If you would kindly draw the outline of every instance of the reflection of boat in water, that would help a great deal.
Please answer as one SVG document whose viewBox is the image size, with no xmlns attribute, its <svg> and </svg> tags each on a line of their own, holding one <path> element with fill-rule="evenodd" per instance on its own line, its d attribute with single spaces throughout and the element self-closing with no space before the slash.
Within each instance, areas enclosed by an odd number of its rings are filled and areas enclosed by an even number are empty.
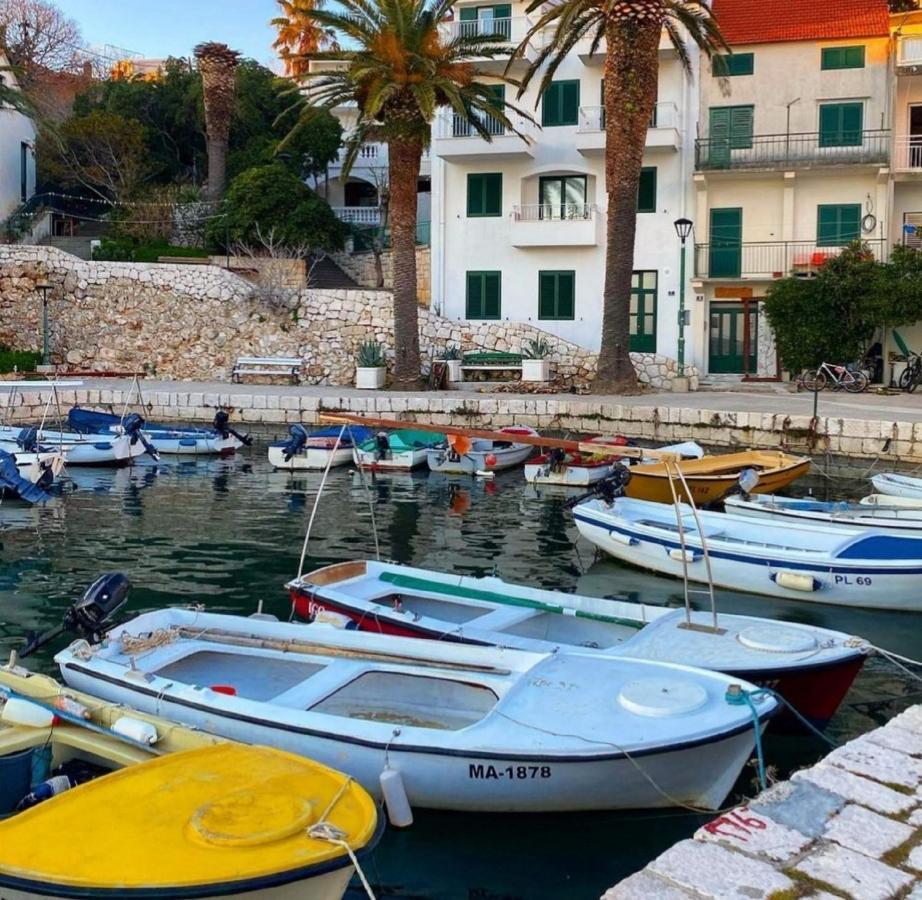
<svg viewBox="0 0 922 900">
<path fill-rule="evenodd" d="M 134 466 L 130 468 L 80 467 L 68 468 L 60 483 L 66 491 L 68 481 L 74 490 L 101 493 L 111 492 L 120 493 L 130 488 L 146 487 L 152 484 L 160 471 L 161 466 Z"/>
</svg>

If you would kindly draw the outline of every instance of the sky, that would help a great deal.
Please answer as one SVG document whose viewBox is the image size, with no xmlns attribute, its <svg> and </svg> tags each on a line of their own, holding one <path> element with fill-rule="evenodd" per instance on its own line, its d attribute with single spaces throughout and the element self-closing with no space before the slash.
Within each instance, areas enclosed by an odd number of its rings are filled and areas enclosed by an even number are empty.
<svg viewBox="0 0 922 900">
<path fill-rule="evenodd" d="M 188 57 L 195 45 L 204 41 L 222 42 L 265 65 L 278 69 L 276 57 L 270 46 L 276 35 L 269 22 L 280 10 L 274 0 L 55 0 L 57 6 L 68 16 L 78 23 L 87 43 L 95 47 L 112 45 L 140 53 L 144 58 Z"/>
</svg>

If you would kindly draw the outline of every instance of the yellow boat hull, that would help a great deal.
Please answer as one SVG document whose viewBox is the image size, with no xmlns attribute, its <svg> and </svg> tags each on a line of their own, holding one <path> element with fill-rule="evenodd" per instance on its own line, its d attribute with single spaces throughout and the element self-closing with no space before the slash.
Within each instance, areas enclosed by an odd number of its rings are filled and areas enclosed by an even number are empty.
<svg viewBox="0 0 922 900">
<path fill-rule="evenodd" d="M 775 493 L 807 473 L 811 465 L 810 458 L 795 456 L 778 451 L 749 451 L 724 454 L 670 464 L 669 469 L 678 464 L 697 506 L 718 501 L 736 487 L 741 471 L 747 468 L 755 469 L 759 475 L 759 481 L 752 493 Z M 648 463 L 631 467 L 631 478 L 625 492 L 628 497 L 664 503 L 673 503 L 673 496 L 667 465 L 663 463 Z M 687 500 L 681 482 L 674 474 L 672 482 L 679 499 Z"/>
</svg>

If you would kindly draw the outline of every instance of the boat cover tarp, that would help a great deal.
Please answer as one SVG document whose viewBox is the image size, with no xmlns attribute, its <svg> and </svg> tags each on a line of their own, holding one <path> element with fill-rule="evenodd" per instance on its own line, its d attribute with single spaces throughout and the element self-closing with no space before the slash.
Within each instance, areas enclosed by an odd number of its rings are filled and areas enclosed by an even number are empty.
<svg viewBox="0 0 922 900">
<path fill-rule="evenodd" d="M 389 448 L 393 451 L 398 452 L 437 446 L 445 442 L 445 435 L 407 429 L 401 429 L 390 434 L 388 440 Z M 374 450 L 377 449 L 373 440 L 362 445 L 362 450 Z"/>
</svg>

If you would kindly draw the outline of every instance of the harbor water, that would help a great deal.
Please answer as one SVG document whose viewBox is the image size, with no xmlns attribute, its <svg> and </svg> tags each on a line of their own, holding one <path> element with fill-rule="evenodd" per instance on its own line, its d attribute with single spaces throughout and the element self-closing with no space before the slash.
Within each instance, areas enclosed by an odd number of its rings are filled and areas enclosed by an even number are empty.
<svg viewBox="0 0 922 900">
<path fill-rule="evenodd" d="M 283 583 L 297 574 L 303 538 L 321 475 L 273 473 L 259 447 L 233 460 L 147 463 L 123 470 L 71 470 L 62 494 L 44 508 L 27 508 L 6 500 L 0 507 L 0 651 L 5 655 L 18 637 L 59 624 L 63 612 L 101 572 L 124 571 L 134 584 L 127 612 L 133 614 L 170 604 L 200 604 L 212 611 L 251 614 L 261 601 L 264 611 L 286 619 L 291 612 Z M 579 540 L 559 489 L 534 490 L 517 471 L 487 481 L 422 474 L 360 476 L 349 468 L 331 472 L 312 531 L 304 569 L 344 560 L 372 557 L 471 575 L 496 574 L 508 580 L 600 596 L 617 594 L 656 604 L 681 604 L 682 584 L 596 558 L 593 547 Z M 466 900 L 529 900 L 594 897 L 696 829 L 707 817 L 669 809 L 636 813 L 512 816 L 416 811 L 416 824 L 404 831 L 389 830 L 365 868 L 378 897 Z M 851 632 L 896 653 L 922 658 L 919 616 L 782 601 L 718 591 L 718 610 L 792 620 Z M 827 732 L 839 742 L 872 728 L 920 698 L 920 684 L 881 659 L 871 659 Z M 767 737 L 766 762 L 780 775 L 816 760 L 826 748 L 814 737 Z M 815 476 L 797 483 L 794 491 L 837 499 L 868 493 L 866 483 Z M 729 801 L 755 793 L 753 770 L 746 770 Z M 31 660 L 34 667 L 53 673 L 53 646 Z M 695 594 L 695 606 L 707 606 L 707 597 Z"/>
</svg>

